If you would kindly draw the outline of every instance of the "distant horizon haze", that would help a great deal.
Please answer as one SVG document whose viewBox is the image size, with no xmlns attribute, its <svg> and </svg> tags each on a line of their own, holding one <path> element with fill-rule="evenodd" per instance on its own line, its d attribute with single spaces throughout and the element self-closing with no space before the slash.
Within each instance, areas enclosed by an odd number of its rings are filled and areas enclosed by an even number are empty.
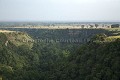
<svg viewBox="0 0 120 80">
<path fill-rule="evenodd" d="M 0 22 L 120 22 L 120 0 L 0 0 Z"/>
</svg>

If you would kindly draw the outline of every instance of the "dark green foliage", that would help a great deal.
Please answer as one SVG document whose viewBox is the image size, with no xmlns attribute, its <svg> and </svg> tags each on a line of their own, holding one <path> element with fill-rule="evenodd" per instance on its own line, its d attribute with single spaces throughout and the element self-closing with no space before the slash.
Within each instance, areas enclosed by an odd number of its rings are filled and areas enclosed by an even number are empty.
<svg viewBox="0 0 120 80">
<path fill-rule="evenodd" d="M 108 35 L 102 34 L 98 34 L 94 36 L 93 36 L 91 40 L 93 41 L 97 40 L 102 41 L 104 41 L 107 36 Z"/>
<path fill-rule="evenodd" d="M 6 42 L 7 38 L 5 35 L 6 34 L 0 33 L 0 45 L 2 45 Z"/>
<path fill-rule="evenodd" d="M 113 42 L 105 42 L 104 43 L 104 38 L 106 38 L 106 35 L 104 34 L 100 34 L 93 37 L 90 42 L 87 43 L 80 46 L 77 46 L 80 44 L 73 44 L 67 43 L 69 44 L 62 43 L 58 43 L 54 42 L 48 43 L 44 42 L 34 43 L 33 48 L 31 49 L 28 48 L 30 47 L 23 45 L 17 47 L 13 44 L 10 41 L 7 47 L 4 43 L 3 45 L 3 40 L 4 42 L 8 39 L 4 37 L 6 36 L 2 34 L 0 35 L 3 36 L 3 39 L 1 39 L 0 50 L 0 76 L 2 76 L 3 80 L 120 80 L 120 75 L 119 77 L 120 71 L 120 40 L 118 39 Z M 103 41 L 103 42 L 99 42 L 102 41 Z"/>
<path fill-rule="evenodd" d="M 120 66 L 119 68 L 120 64 L 119 65 L 120 61 L 120 40 L 116 40 L 115 42 L 107 43 L 101 43 L 103 44 L 95 43 L 96 42 L 89 43 L 85 46 L 80 48 L 80 51 L 76 54 L 78 55 L 75 55 L 74 63 L 72 64 L 76 64 L 80 66 L 78 66 L 79 68 L 79 72 L 78 70 L 76 71 L 80 74 L 78 75 L 81 76 L 83 80 L 97 80 L 95 79 L 100 80 L 119 80 L 120 78 L 119 76 L 120 72 Z"/>
<path fill-rule="evenodd" d="M 113 24 L 112 23 L 111 28 L 119 28 L 119 24 Z"/>
</svg>

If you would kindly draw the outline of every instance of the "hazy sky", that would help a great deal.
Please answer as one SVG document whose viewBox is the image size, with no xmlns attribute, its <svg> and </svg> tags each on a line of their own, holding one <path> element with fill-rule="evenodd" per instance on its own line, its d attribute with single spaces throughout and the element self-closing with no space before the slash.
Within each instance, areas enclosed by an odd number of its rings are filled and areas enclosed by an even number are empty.
<svg viewBox="0 0 120 80">
<path fill-rule="evenodd" d="M 0 0 L 0 21 L 120 21 L 120 0 Z"/>
</svg>

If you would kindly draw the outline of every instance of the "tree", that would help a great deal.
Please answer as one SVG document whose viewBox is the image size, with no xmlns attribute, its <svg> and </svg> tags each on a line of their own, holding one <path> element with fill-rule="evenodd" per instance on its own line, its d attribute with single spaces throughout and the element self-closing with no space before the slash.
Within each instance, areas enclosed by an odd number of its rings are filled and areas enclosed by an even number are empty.
<svg viewBox="0 0 120 80">
<path fill-rule="evenodd" d="M 113 24 L 112 23 L 111 28 L 119 28 L 120 25 L 118 24 Z"/>
<path fill-rule="evenodd" d="M 90 25 L 90 28 L 93 28 L 93 25 Z"/>
<path fill-rule="evenodd" d="M 99 25 L 97 24 L 95 24 L 96 29 Z"/>
<path fill-rule="evenodd" d="M 86 25 L 81 25 L 81 28 L 84 28 L 85 26 Z"/>
<path fill-rule="evenodd" d="M 98 34 L 94 36 L 91 38 L 91 41 L 104 41 L 107 36 L 106 34 Z"/>
</svg>

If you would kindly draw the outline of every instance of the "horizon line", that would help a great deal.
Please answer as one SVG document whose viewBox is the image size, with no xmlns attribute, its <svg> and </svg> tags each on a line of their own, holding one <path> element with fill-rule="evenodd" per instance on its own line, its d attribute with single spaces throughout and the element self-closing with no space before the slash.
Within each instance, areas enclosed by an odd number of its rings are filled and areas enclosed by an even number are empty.
<svg viewBox="0 0 120 80">
<path fill-rule="evenodd" d="M 88 20 L 89 21 L 85 20 L 87 21 L 74 21 L 76 20 L 70 21 L 57 21 L 59 20 L 54 21 L 50 20 L 52 21 L 48 20 L 39 21 L 41 20 L 36 21 L 34 20 L 30 20 L 26 21 L 28 20 L 23 20 L 19 21 L 15 20 L 17 21 L 0 21 L 1 22 L 46 22 L 44 23 L 49 22 L 56 22 L 54 23 L 60 22 L 64 23 L 71 22 L 69 23 L 76 22 L 84 22 L 82 23 L 87 22 L 120 22 L 119 20 L 114 21 L 116 20 L 113 21 L 103 20 L 104 21 L 100 20 L 99 21 L 97 20 L 90 20 L 92 21 Z"/>
</svg>

